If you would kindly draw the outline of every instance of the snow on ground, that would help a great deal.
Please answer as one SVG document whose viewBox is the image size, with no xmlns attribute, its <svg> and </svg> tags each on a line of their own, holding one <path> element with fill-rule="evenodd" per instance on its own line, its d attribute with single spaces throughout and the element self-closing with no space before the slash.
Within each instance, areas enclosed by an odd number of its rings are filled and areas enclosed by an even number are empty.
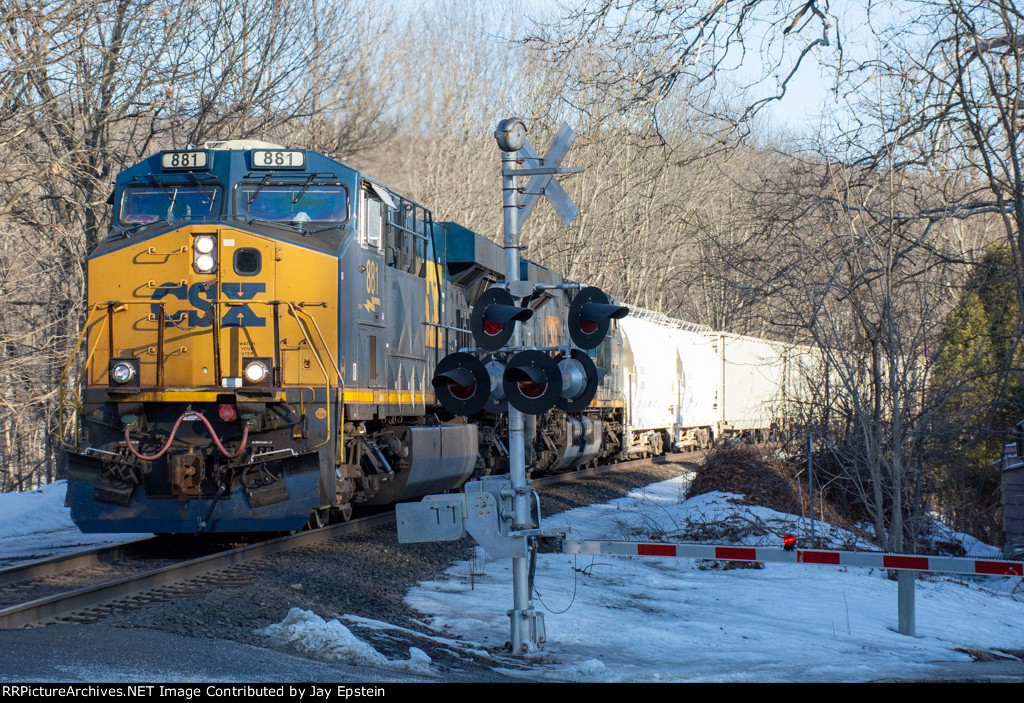
<svg viewBox="0 0 1024 703">
<path fill-rule="evenodd" d="M 944 662 L 969 662 L 971 657 L 958 649 L 1023 650 L 1024 595 L 1017 591 L 1021 579 L 930 576 L 917 580 L 916 638 L 897 634 L 896 583 L 879 570 L 766 563 L 763 569 L 723 569 L 720 564 L 668 558 L 597 557 L 543 554 L 537 558 L 535 606 L 546 614 L 546 652 L 525 670 L 507 670 L 510 675 L 554 681 L 863 681 L 889 677 L 925 677 L 941 674 Z M 682 477 L 640 489 L 612 503 L 576 509 L 547 519 L 544 525 L 569 527 L 573 538 L 682 541 L 700 538 L 707 542 L 780 545 L 783 533 L 806 534 L 809 526 L 797 518 L 763 508 L 738 505 L 730 494 L 712 493 L 684 500 L 688 478 Z M 478 549 L 476 560 L 455 564 L 441 580 L 422 583 L 407 595 L 407 603 L 422 613 L 444 648 L 472 653 L 502 646 L 509 638 L 508 610 L 512 599 L 510 559 L 491 560 Z M 63 481 L 30 493 L 0 495 L 0 566 L 34 556 L 39 557 L 139 535 L 81 535 L 70 521 L 68 509 L 63 506 Z M 411 646 L 409 659 L 389 660 L 346 627 L 402 630 L 394 625 L 348 616 L 327 620 L 315 613 L 293 609 L 283 622 L 260 632 L 322 659 L 372 665 L 420 675 L 434 671 L 429 655 Z M 850 533 L 818 523 L 818 534 L 826 533 L 833 547 L 870 549 Z M 972 556 L 998 557 L 998 549 L 968 539 L 965 544 Z"/>
<path fill-rule="evenodd" d="M 31 560 L 46 558 L 101 545 L 122 542 L 148 536 L 136 534 L 82 534 L 70 519 L 70 509 L 63 505 L 67 489 L 66 480 L 60 480 L 36 490 L 22 493 L 0 493 L 0 568 Z"/>
<path fill-rule="evenodd" d="M 1024 612 L 1021 596 L 1011 592 L 1020 579 L 970 579 L 933 576 L 917 581 L 917 638 L 897 634 L 896 583 L 877 570 L 766 563 L 763 569 L 708 569 L 706 564 L 674 558 L 588 557 L 550 554 L 538 556 L 535 606 L 545 611 L 548 659 L 524 675 L 555 680 L 615 682 L 636 681 L 852 681 L 937 674 L 942 666 L 929 662 L 971 661 L 956 648 L 1024 649 L 1020 625 Z M 798 520 L 764 508 L 734 505 L 728 494 L 712 493 L 682 501 L 687 479 L 677 478 L 635 492 L 610 504 L 577 509 L 552 517 L 547 523 L 570 526 L 572 538 L 645 540 L 706 529 L 725 515 L 754 529 L 779 528 L 778 534 L 747 535 L 740 543 L 781 544 L 781 535 Z M 449 636 L 461 636 L 487 647 L 501 646 L 510 636 L 506 609 L 511 606 L 511 560 L 478 559 L 453 566 L 443 580 L 421 584 L 407 595 L 407 602 Z M 832 529 L 831 539 L 856 545 L 854 536 Z"/>
<path fill-rule="evenodd" d="M 345 662 L 351 664 L 410 671 L 414 673 L 435 674 L 430 668 L 431 658 L 417 647 L 409 647 L 410 660 L 390 660 L 369 644 L 361 640 L 337 619 L 327 621 L 315 614 L 298 608 L 292 608 L 285 620 L 257 631 L 259 633 L 291 644 L 297 649 L 321 659 Z"/>
</svg>

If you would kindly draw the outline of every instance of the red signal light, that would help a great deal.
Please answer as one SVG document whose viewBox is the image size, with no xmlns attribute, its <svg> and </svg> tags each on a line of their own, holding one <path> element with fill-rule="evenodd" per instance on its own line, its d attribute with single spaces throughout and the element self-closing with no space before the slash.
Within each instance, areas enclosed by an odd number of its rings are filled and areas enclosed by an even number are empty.
<svg viewBox="0 0 1024 703">
<path fill-rule="evenodd" d="M 477 386 L 476 384 L 464 385 L 453 382 L 447 385 L 447 387 L 452 396 L 459 400 L 468 400 L 475 394 Z"/>
<path fill-rule="evenodd" d="M 438 401 L 449 412 L 456 415 L 473 415 L 481 411 L 490 399 L 492 382 L 488 369 L 480 360 L 468 353 L 458 352 L 444 357 L 439 363 L 431 382 Z"/>
<path fill-rule="evenodd" d="M 490 288 L 479 296 L 474 304 L 470 317 L 470 330 L 478 346 L 487 351 L 496 351 L 506 345 L 515 332 L 515 322 L 524 322 L 532 317 L 533 309 L 516 305 L 515 300 L 509 291 L 502 288 Z"/>
<path fill-rule="evenodd" d="M 786 534 L 783 538 L 783 545 L 785 551 L 793 551 L 795 547 L 796 543 L 796 538 L 791 534 Z"/>
<path fill-rule="evenodd" d="M 538 383 L 527 379 L 518 382 L 518 386 L 522 394 L 529 399 L 536 399 L 542 396 L 547 389 L 547 383 Z"/>
<path fill-rule="evenodd" d="M 562 391 L 562 374 L 556 361 L 544 351 L 534 349 L 521 351 L 509 360 L 503 373 L 502 382 L 505 397 L 512 407 L 526 414 L 533 415 L 544 413 L 554 406 Z"/>
<path fill-rule="evenodd" d="M 609 296 L 596 287 L 584 287 L 574 297 L 569 307 L 567 323 L 571 339 L 576 346 L 586 350 L 596 348 L 607 336 L 610 330 L 611 321 L 625 317 L 629 311 L 627 307 L 614 304 Z"/>
</svg>

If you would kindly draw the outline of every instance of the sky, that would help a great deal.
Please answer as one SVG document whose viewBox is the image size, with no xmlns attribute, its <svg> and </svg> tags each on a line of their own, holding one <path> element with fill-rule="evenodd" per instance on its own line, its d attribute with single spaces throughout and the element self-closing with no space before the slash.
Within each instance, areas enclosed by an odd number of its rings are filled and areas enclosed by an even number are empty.
<svg viewBox="0 0 1024 703">
<path fill-rule="evenodd" d="M 897 631 L 896 583 L 877 570 L 766 563 L 763 569 L 724 569 L 686 559 L 658 558 L 582 557 L 549 554 L 538 556 L 535 606 L 544 612 L 547 635 L 544 656 L 508 675 L 542 681 L 635 682 L 867 681 L 890 678 L 931 678 L 972 661 L 963 650 L 1024 650 L 1019 624 L 1024 616 L 1024 598 L 1019 579 L 928 576 L 916 582 L 916 637 L 901 636 Z M 572 510 L 549 518 L 544 526 L 569 528 L 571 538 L 648 540 L 676 538 L 727 526 L 749 532 L 736 543 L 779 545 L 783 533 L 801 529 L 799 518 L 758 507 L 737 505 L 735 496 L 717 492 L 685 500 L 688 475 L 638 490 L 611 503 Z M 512 601 L 510 560 L 492 560 L 478 550 L 475 560 L 456 563 L 438 580 L 420 583 L 405 596 L 444 647 L 468 653 L 500 647 L 509 639 L 508 609 Z M 404 658 L 390 659 L 376 651 L 361 632 L 402 627 L 353 615 L 293 609 L 283 621 L 259 631 L 267 640 L 318 660 L 377 667 L 399 678 L 405 675 L 444 677 L 425 652 L 413 647 Z M 61 482 L 32 493 L 0 495 L 0 563 L 12 561 L 12 553 L 43 555 L 57 546 L 83 543 L 64 509 Z M 1000 550 L 963 537 L 969 556 L 998 557 Z M 857 538 L 836 528 L 828 529 L 835 544 Z"/>
<path fill-rule="evenodd" d="M 849 124 L 851 108 L 843 93 L 854 87 L 844 83 L 836 93 L 836 64 L 840 54 L 847 66 L 854 62 L 870 60 L 877 57 L 881 46 L 880 41 L 869 25 L 866 3 L 841 1 L 830 3 L 829 47 L 815 46 L 803 59 L 797 72 L 790 82 L 782 99 L 766 104 L 764 116 L 770 124 L 803 136 L 811 136 L 824 130 L 827 135 L 832 120 L 839 120 L 841 124 Z M 750 48 L 741 67 L 733 79 L 742 84 L 746 84 L 759 77 L 764 56 L 757 48 L 764 45 L 763 38 L 754 33 L 746 39 Z M 900 13 L 908 11 L 904 0 L 876 1 L 872 3 L 871 25 L 878 29 L 900 24 Z M 816 23 L 809 23 L 815 31 L 807 31 L 795 41 L 790 42 L 791 48 L 778 73 L 783 75 L 791 69 L 798 51 L 810 41 L 819 37 Z M 760 96 L 772 92 L 775 86 L 769 80 L 749 91 L 749 95 Z M 778 38 L 774 37 L 769 53 L 779 46 Z"/>
</svg>

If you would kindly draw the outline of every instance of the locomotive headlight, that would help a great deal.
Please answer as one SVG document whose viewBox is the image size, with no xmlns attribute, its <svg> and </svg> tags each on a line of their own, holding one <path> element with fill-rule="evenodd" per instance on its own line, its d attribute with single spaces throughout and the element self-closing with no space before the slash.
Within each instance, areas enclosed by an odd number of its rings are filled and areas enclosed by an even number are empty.
<svg viewBox="0 0 1024 703">
<path fill-rule="evenodd" d="M 195 269 L 198 273 L 210 273 L 215 269 L 216 263 L 215 253 L 216 245 L 216 240 L 214 236 L 208 235 L 200 235 L 195 237 L 193 241 L 194 258 L 193 264 Z"/>
<path fill-rule="evenodd" d="M 116 358 L 110 359 L 108 370 L 109 384 L 108 393 L 131 393 L 138 392 L 140 385 L 140 370 L 139 359 L 132 357 Z"/>
<path fill-rule="evenodd" d="M 135 375 L 135 370 L 133 366 L 126 362 L 119 362 L 114 364 L 110 372 L 112 380 L 119 384 L 125 384 L 132 380 Z"/>
<path fill-rule="evenodd" d="M 194 249 L 200 254 L 211 254 L 215 247 L 215 241 L 213 237 L 209 236 L 197 236 L 194 241 Z"/>
<path fill-rule="evenodd" d="M 259 360 L 252 360 L 247 363 L 244 368 L 243 373 L 246 383 L 251 384 L 259 384 L 264 382 L 269 379 L 270 373 L 270 369 L 266 362 Z"/>
<path fill-rule="evenodd" d="M 213 257 L 209 254 L 201 254 L 195 258 L 195 266 L 196 270 L 202 273 L 209 273 L 214 269 L 215 261 Z"/>
</svg>

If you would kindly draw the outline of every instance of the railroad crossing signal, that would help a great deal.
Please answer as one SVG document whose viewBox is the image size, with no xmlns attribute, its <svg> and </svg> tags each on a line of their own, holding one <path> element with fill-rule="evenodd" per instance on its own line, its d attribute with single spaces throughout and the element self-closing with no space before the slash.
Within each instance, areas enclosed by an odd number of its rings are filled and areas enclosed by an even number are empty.
<svg viewBox="0 0 1024 703">
<path fill-rule="evenodd" d="M 568 315 L 568 323 L 570 335 L 574 343 L 582 349 L 594 349 L 608 336 L 611 319 L 621 319 L 629 314 L 628 307 L 613 304 L 611 299 L 602 291 L 595 287 L 587 287 L 579 292 L 572 301 Z"/>
<path fill-rule="evenodd" d="M 543 286 L 520 280 L 519 229 L 543 194 L 565 225 L 569 225 L 579 210 L 554 176 L 583 171 L 579 168 L 562 168 L 560 164 L 575 139 L 574 131 L 564 122 L 542 159 L 526 139 L 526 125 L 519 117 L 500 121 L 494 134 L 502 153 L 505 268 L 505 282 L 485 291 L 474 304 L 469 325 L 478 348 L 462 350 L 441 360 L 431 381 L 438 401 L 452 414 L 470 416 L 485 410 L 492 413 L 508 412 L 509 478 L 490 477 L 467 483 L 463 496 L 429 496 L 420 503 L 399 505 L 399 542 L 453 540 L 470 533 L 492 554 L 513 558 L 513 607 L 509 612 L 513 652 L 534 652 L 545 639 L 543 614 L 533 609 L 528 562 L 530 544 L 539 537 L 565 534 L 540 528 L 539 504 L 526 479 L 523 414 L 542 414 L 556 406 L 568 413 L 583 412 L 593 399 L 604 375 L 584 350 L 595 348 L 608 334 L 611 320 L 626 316 L 628 309 L 615 305 L 601 290 L 570 283 Z M 530 320 L 533 310 L 515 303 L 544 289 L 579 290 L 569 312 L 570 337 L 582 349 L 523 347 L 516 323 Z M 530 179 L 521 197 L 514 180 L 522 176 Z M 476 510 L 463 510 L 470 495 Z M 491 352 L 482 360 L 473 353 Z M 461 520 L 464 513 L 469 515 L 468 525 Z"/>
<path fill-rule="evenodd" d="M 577 173 L 583 170 L 578 168 L 559 168 L 561 162 L 575 140 L 575 133 L 567 123 L 563 123 L 554 138 L 543 158 L 539 157 L 527 139 L 519 152 L 527 163 L 532 162 L 533 166 L 511 172 L 513 175 L 532 176 L 525 189 L 519 208 L 519 222 L 520 226 L 527 218 L 542 195 L 546 197 L 564 225 L 568 226 L 578 213 L 578 208 L 568 194 L 554 176 L 559 173 Z"/>
<path fill-rule="evenodd" d="M 560 398 L 556 401 L 556 405 L 562 410 L 569 413 L 582 412 L 594 398 L 598 387 L 604 379 L 604 370 L 598 367 L 585 351 L 577 350 L 572 350 L 569 358 L 563 358 L 558 361 L 558 365 L 562 378 L 562 389 Z"/>
<path fill-rule="evenodd" d="M 510 405 L 524 414 L 533 415 L 542 414 L 554 407 L 562 392 L 562 377 L 557 363 L 548 353 L 535 349 L 527 349 L 516 354 L 510 359 L 503 375 L 503 390 Z"/>
<path fill-rule="evenodd" d="M 431 382 L 434 388 L 435 396 L 445 409 L 456 415 L 472 416 L 483 410 L 491 393 L 491 381 L 486 366 L 476 357 L 466 352 L 458 352 L 445 356 L 439 363 Z"/>
<path fill-rule="evenodd" d="M 511 293 L 503 288 L 490 288 L 481 295 L 474 306 L 470 320 L 470 328 L 477 345 L 487 351 L 496 351 L 504 347 L 512 337 L 516 322 L 522 322 L 532 318 L 533 309 L 517 306 Z"/>
<path fill-rule="evenodd" d="M 605 374 L 584 350 L 596 348 L 609 334 L 611 321 L 628 315 L 628 308 L 614 304 L 609 296 L 596 287 L 587 287 L 577 292 L 569 308 L 568 325 L 572 340 L 580 349 L 560 349 L 553 355 L 542 349 L 503 349 L 514 332 L 516 323 L 530 320 L 533 311 L 515 304 L 515 297 L 505 288 L 495 286 L 480 296 L 471 313 L 470 329 L 480 350 L 495 353 L 482 360 L 467 350 L 448 355 L 440 361 L 431 380 L 438 403 L 455 415 L 471 416 L 485 410 L 491 413 L 505 412 L 509 406 L 522 413 L 530 415 L 542 414 L 556 406 L 566 412 L 574 413 L 583 412 L 595 396 Z"/>
</svg>

